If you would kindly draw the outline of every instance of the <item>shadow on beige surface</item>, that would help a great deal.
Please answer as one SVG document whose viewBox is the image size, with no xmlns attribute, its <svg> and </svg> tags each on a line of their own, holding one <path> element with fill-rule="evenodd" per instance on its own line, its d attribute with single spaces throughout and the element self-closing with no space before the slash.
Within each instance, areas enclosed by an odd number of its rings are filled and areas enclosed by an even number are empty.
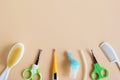
<svg viewBox="0 0 120 80">
<path fill-rule="evenodd" d="M 52 73 L 53 61 L 53 55 L 52 56 L 52 57 L 50 65 L 49 72 L 48 77 L 49 75 L 49 80 L 53 79 L 52 78 Z M 53 52 L 52 50 L 52 55 L 53 53 Z"/>
</svg>

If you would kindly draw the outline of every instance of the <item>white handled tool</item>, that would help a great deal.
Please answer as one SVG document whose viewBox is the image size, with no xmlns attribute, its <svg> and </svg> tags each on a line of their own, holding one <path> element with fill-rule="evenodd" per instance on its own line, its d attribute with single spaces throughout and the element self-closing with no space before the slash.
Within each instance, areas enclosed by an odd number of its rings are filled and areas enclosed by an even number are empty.
<svg viewBox="0 0 120 80">
<path fill-rule="evenodd" d="M 81 52 L 82 60 L 83 58 L 84 68 L 84 73 L 83 80 L 87 80 L 88 68 L 87 59 L 85 55 L 83 50 L 79 51 Z"/>
<path fill-rule="evenodd" d="M 80 64 L 79 61 L 73 58 L 72 53 L 68 52 L 68 57 L 70 61 L 70 78 L 76 79 L 77 77 L 78 72 L 80 68 Z"/>
<path fill-rule="evenodd" d="M 117 63 L 119 68 L 120 68 L 120 62 L 118 57 L 115 51 L 112 47 L 111 45 L 106 42 L 104 42 L 101 44 L 100 45 L 101 50 L 105 53 L 108 58 L 110 62 L 116 62 Z"/>
<path fill-rule="evenodd" d="M 0 75 L 0 80 L 7 80 L 9 73 L 12 67 L 14 67 L 18 62 L 19 64 L 19 62 L 23 56 L 24 52 L 24 45 L 21 43 L 17 43 L 14 45 L 13 46 L 10 51 L 7 59 L 7 66 L 3 73 Z"/>
</svg>

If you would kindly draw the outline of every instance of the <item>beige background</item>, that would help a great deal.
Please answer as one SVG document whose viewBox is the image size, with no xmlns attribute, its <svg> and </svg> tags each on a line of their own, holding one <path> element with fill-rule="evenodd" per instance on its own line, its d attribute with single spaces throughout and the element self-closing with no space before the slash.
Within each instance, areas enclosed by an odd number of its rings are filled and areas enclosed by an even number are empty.
<svg viewBox="0 0 120 80">
<path fill-rule="evenodd" d="M 100 64 L 105 67 L 109 69 L 111 76 L 108 78 L 104 80 L 119 80 L 120 78 L 120 71 L 116 65 L 117 64 L 111 63 L 109 62 L 104 54 L 100 49 L 98 46 L 102 41 L 106 41 L 110 43 L 115 49 L 118 54 L 118 55 L 120 59 L 120 50 L 119 52 L 120 46 L 120 40 L 119 36 L 120 32 L 120 0 L 0 0 L 0 74 L 5 69 L 7 56 L 12 44 L 19 41 L 24 43 L 25 47 L 25 52 L 24 56 L 18 65 L 15 66 L 11 71 L 9 75 L 9 79 L 7 80 L 23 80 L 22 75 L 23 70 L 27 68 L 32 65 L 35 61 L 39 47 L 43 49 L 43 53 L 42 53 L 39 65 L 39 69 L 41 70 L 43 76 L 43 80 L 51 80 L 50 73 L 51 75 L 51 71 L 52 49 L 56 47 L 57 53 L 57 60 L 58 64 L 59 76 L 60 80 L 73 80 L 68 78 L 68 73 L 66 69 L 70 68 L 69 67 L 65 65 L 70 62 L 66 61 L 67 58 L 64 52 L 67 50 L 68 51 L 72 52 L 74 57 L 78 60 L 81 61 L 79 50 L 84 50 L 87 58 L 89 71 L 88 74 L 88 80 L 91 80 L 89 75 L 93 67 L 92 66 L 92 61 L 87 50 L 93 48 L 94 48 L 95 54 L 96 57 Z M 82 78 L 84 71 L 82 70 L 83 64 L 81 64 L 81 69 L 79 72 L 78 78 L 75 80 L 82 80 Z"/>
</svg>

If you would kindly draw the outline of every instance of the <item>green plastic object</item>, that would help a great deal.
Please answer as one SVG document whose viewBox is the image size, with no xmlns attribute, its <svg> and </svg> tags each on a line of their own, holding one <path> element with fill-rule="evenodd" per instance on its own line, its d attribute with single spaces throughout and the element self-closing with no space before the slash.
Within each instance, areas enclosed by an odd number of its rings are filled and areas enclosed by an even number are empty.
<svg viewBox="0 0 120 80">
<path fill-rule="evenodd" d="M 103 68 L 97 63 L 95 64 L 94 65 L 94 69 L 91 74 L 91 76 L 92 80 L 100 80 L 104 78 L 107 78 L 109 75 L 109 71 L 107 69 Z"/>
<path fill-rule="evenodd" d="M 33 65 L 33 66 L 29 68 L 24 70 L 23 75 L 24 80 L 36 80 L 34 79 L 35 75 L 39 76 L 39 80 L 42 80 L 42 76 L 41 73 L 38 68 Z M 29 72 L 29 77 L 26 77 L 26 76 Z"/>
</svg>

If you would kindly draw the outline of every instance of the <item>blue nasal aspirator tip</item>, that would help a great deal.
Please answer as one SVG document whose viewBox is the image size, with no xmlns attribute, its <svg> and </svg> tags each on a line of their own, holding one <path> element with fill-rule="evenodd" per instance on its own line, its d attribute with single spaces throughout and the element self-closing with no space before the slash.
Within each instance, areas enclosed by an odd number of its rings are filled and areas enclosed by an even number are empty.
<svg viewBox="0 0 120 80">
<path fill-rule="evenodd" d="M 70 76 L 69 74 L 70 78 L 71 78 L 75 79 L 77 76 L 78 72 L 80 68 L 80 64 L 79 61 L 78 61 L 73 58 L 71 53 L 69 53 L 67 54 L 70 61 Z"/>
</svg>

